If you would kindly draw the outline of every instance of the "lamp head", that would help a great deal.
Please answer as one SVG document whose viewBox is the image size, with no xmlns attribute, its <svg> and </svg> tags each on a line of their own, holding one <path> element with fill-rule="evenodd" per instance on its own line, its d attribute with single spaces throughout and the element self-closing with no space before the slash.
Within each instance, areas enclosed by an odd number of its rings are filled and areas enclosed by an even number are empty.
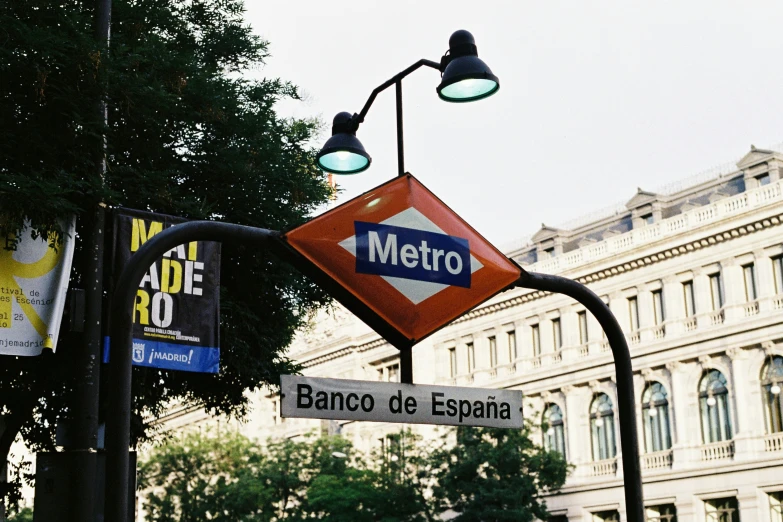
<svg viewBox="0 0 783 522">
<path fill-rule="evenodd" d="M 349 112 L 341 112 L 336 115 L 333 121 L 332 134 L 316 157 L 317 163 L 322 170 L 336 174 L 353 174 L 361 172 L 369 168 L 372 159 L 356 136 L 356 131 L 358 127 L 358 122 Z"/>
<path fill-rule="evenodd" d="M 467 30 L 459 30 L 452 34 L 449 41 L 449 50 L 441 60 L 442 81 L 436 90 L 441 99 L 451 102 L 467 102 L 479 100 L 495 94 L 499 88 L 499 80 L 482 60 L 478 58 L 474 37 Z"/>
</svg>

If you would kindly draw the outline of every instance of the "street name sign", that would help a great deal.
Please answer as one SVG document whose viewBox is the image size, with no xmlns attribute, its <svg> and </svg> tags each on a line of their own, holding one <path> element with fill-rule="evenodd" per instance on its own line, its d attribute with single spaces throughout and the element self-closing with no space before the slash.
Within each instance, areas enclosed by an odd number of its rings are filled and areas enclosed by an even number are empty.
<svg viewBox="0 0 783 522">
<path fill-rule="evenodd" d="M 281 375 L 281 417 L 306 418 L 462 426 L 476 426 L 506 428 L 523 428 L 522 391 L 443 386 L 421 385 Z"/>
<path fill-rule="evenodd" d="M 409 173 L 390 181 L 286 233 L 284 240 L 319 271 L 361 303 L 363 307 L 358 307 L 338 297 L 345 306 L 367 322 L 367 317 L 380 320 L 368 323 L 398 348 L 408 348 L 507 287 L 519 278 L 522 269 L 506 257 Z M 389 326 L 393 335 L 385 335 Z M 363 314 L 364 307 L 373 313 Z M 375 327 L 380 322 L 384 328 Z"/>
</svg>

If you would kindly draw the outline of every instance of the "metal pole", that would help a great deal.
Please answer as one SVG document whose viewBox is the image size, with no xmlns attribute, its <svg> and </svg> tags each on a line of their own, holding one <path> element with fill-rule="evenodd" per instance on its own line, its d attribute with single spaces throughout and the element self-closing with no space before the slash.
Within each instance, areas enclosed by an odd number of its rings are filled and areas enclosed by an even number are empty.
<svg viewBox="0 0 783 522">
<path fill-rule="evenodd" d="M 78 522 L 90 522 L 95 520 L 95 488 L 96 466 L 95 452 L 98 442 L 98 430 L 101 330 L 103 306 L 103 278 L 105 211 L 103 202 L 97 202 L 92 217 L 88 252 L 83 274 L 85 291 L 85 323 L 81 348 L 78 353 L 75 366 L 80 373 L 72 397 L 74 413 L 73 422 L 74 436 L 72 449 L 74 453 L 74 497 L 69 519 Z M 96 0 L 95 25 L 95 39 L 102 53 L 108 52 L 110 34 L 111 0 Z M 102 185 L 106 172 L 106 154 L 107 142 L 105 132 L 102 131 L 95 155 L 95 176 L 99 177 Z M 106 85 L 96 101 L 96 116 L 104 127 L 108 124 Z"/>
<path fill-rule="evenodd" d="M 129 461 L 131 405 L 133 308 L 140 282 L 149 267 L 165 253 L 179 245 L 195 241 L 237 242 L 246 245 L 273 245 L 279 237 L 279 232 L 233 224 L 207 221 L 194 221 L 175 226 L 157 234 L 140 248 L 131 258 L 118 279 L 111 310 L 111 339 L 110 380 L 112 386 L 110 416 L 107 420 L 106 447 L 106 473 L 105 522 L 128 522 L 129 500 Z"/>
<path fill-rule="evenodd" d="M 402 89 L 402 79 L 397 80 L 395 85 L 396 89 L 396 113 L 397 135 L 397 145 L 398 167 L 398 176 L 405 176 L 404 159 L 403 125 Z"/>
<path fill-rule="evenodd" d="M 596 318 L 605 332 L 613 354 L 615 364 L 618 407 L 626 508 L 626 521 L 631 522 L 645 522 L 642 482 L 639 460 L 639 450 L 635 408 L 635 399 L 631 358 L 625 337 L 616 319 L 608 307 L 598 296 L 585 286 L 573 280 L 558 276 L 527 272 L 523 272 L 514 286 L 564 294 L 573 298 L 585 306 Z"/>
</svg>

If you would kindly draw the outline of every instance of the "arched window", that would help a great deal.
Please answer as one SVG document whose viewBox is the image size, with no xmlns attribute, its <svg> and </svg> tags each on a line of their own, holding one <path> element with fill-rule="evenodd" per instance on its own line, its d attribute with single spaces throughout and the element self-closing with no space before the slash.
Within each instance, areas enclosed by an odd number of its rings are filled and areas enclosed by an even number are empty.
<svg viewBox="0 0 783 522">
<path fill-rule="evenodd" d="M 783 432 L 783 401 L 781 395 L 781 388 L 783 388 L 783 357 L 779 356 L 771 357 L 763 369 L 761 381 L 765 405 L 768 432 L 771 433 Z"/>
<path fill-rule="evenodd" d="M 544 443 L 544 448 L 548 451 L 556 451 L 560 453 L 565 457 L 566 454 L 565 449 L 564 426 L 563 416 L 561 408 L 555 404 L 548 404 L 545 410 L 542 423 L 546 430 L 543 437 Z"/>
<path fill-rule="evenodd" d="M 729 398 L 726 378 L 717 370 L 707 370 L 702 377 L 699 388 L 701 420 L 704 444 L 729 440 L 733 437 L 729 413 Z"/>
<path fill-rule="evenodd" d="M 613 404 L 608 395 L 602 393 L 595 396 L 591 405 L 590 412 L 591 437 L 592 441 L 593 460 L 595 461 L 613 458 L 616 456 L 616 448 L 615 437 Z"/>
<path fill-rule="evenodd" d="M 663 385 L 657 382 L 652 382 L 646 388 L 643 394 L 643 402 L 642 406 L 645 442 L 646 453 L 656 452 L 671 449 L 671 443 L 667 394 Z"/>
</svg>

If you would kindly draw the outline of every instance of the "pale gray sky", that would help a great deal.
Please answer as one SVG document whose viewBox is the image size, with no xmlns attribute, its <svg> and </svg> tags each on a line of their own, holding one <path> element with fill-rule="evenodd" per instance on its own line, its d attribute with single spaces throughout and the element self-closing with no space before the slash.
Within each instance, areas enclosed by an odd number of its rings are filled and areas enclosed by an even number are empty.
<svg viewBox="0 0 783 522">
<path fill-rule="evenodd" d="M 373 88 L 422 57 L 439 61 L 454 30 L 467 29 L 475 35 L 480 55 L 500 79 L 501 89 L 494 97 L 470 104 L 448 104 L 437 98 L 438 72 L 422 68 L 403 82 L 406 168 L 489 240 L 502 247 L 536 231 L 542 222 L 554 225 L 632 197 L 638 186 L 651 190 L 742 156 L 752 144 L 766 146 L 783 141 L 783 69 L 780 65 L 783 43 L 783 2 L 777 1 L 495 1 L 322 0 L 274 1 L 247 0 L 248 19 L 257 33 L 270 41 L 272 56 L 261 74 L 293 81 L 309 95 L 305 103 L 281 105 L 281 114 L 320 117 L 329 124 L 321 138 L 328 138 L 332 116 L 340 111 L 359 112 Z M 359 175 L 339 178 L 342 202 L 384 182 L 397 173 L 393 87 L 379 96 L 357 134 L 374 160 L 370 169 Z"/>
</svg>

